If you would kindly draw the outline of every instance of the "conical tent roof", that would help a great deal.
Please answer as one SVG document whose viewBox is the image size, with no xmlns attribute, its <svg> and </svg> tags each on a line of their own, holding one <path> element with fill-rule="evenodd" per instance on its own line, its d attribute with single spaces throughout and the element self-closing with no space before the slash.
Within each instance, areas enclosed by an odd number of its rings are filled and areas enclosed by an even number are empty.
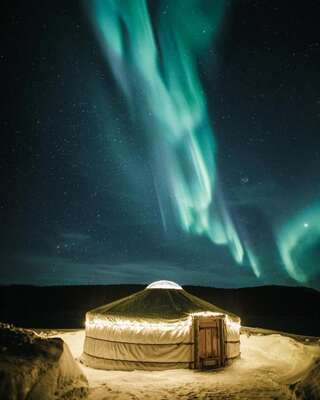
<svg viewBox="0 0 320 400">
<path fill-rule="evenodd" d="M 172 282 L 168 282 L 165 286 L 157 283 L 150 285 L 145 289 L 122 299 L 89 311 L 88 316 L 91 314 L 118 318 L 131 319 L 151 319 L 174 320 L 187 318 L 190 314 L 202 312 L 210 312 L 228 315 L 232 320 L 239 321 L 239 317 L 222 309 L 187 292 L 178 285 Z"/>
</svg>

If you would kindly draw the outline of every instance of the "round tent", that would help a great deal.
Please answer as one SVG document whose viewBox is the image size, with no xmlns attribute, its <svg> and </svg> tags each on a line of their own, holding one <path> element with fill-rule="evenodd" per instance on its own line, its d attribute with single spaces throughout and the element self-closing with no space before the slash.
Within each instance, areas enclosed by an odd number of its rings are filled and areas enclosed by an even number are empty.
<svg viewBox="0 0 320 400">
<path fill-rule="evenodd" d="M 151 284 L 145 289 L 127 297 L 87 312 L 86 317 L 86 333 L 82 361 L 90 367 L 104 369 L 131 370 L 135 369 L 156 370 L 175 368 L 190 368 L 221 367 L 240 355 L 240 317 L 225 311 L 187 292 L 174 282 L 166 281 L 159 281 Z"/>
</svg>

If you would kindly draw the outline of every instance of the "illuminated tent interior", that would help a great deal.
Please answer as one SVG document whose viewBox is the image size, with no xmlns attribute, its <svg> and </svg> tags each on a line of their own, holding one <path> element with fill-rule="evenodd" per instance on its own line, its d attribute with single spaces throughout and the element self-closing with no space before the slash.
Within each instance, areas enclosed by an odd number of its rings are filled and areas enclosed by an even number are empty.
<svg viewBox="0 0 320 400">
<path fill-rule="evenodd" d="M 185 368 L 191 368 L 222 367 L 240 355 L 240 318 L 188 293 L 175 283 L 168 281 L 158 281 L 151 284 L 144 289 L 132 295 L 87 312 L 86 317 L 86 334 L 82 358 L 82 362 L 88 366 L 100 369 L 129 370 L 137 369 L 150 370 Z"/>
</svg>

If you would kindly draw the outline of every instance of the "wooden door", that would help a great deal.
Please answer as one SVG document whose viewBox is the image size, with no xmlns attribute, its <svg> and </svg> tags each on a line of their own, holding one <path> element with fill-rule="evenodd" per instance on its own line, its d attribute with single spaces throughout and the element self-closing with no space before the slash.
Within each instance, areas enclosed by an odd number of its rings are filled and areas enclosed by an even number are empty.
<svg viewBox="0 0 320 400">
<path fill-rule="evenodd" d="M 208 318 L 200 317 L 197 323 L 197 341 L 196 368 L 213 368 L 222 366 L 224 363 L 224 350 L 223 327 L 223 320 L 220 318 Z"/>
</svg>

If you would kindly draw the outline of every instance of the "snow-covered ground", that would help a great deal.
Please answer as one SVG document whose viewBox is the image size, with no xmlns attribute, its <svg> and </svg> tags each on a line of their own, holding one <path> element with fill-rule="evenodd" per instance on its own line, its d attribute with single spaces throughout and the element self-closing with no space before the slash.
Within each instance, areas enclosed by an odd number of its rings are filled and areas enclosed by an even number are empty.
<svg viewBox="0 0 320 400">
<path fill-rule="evenodd" d="M 89 400 L 135 399 L 166 400 L 177 399 L 181 400 L 192 399 L 244 399 L 248 400 L 261 399 L 295 399 L 304 398 L 310 400 L 318 399 L 318 383 L 319 371 L 314 372 L 317 367 L 317 359 L 320 359 L 320 343 L 313 343 L 305 344 L 294 339 L 280 334 L 261 335 L 257 334 L 251 335 L 241 334 L 241 358 L 223 370 L 206 372 L 189 370 L 149 371 L 107 371 L 95 370 L 80 364 L 82 369 L 88 380 L 90 389 Z M 85 333 L 83 331 L 67 332 L 58 334 L 69 346 L 74 357 L 78 360 L 81 356 Z M 292 390 L 298 382 L 313 369 L 315 387 L 308 392 L 307 397 L 300 397 Z"/>
</svg>

